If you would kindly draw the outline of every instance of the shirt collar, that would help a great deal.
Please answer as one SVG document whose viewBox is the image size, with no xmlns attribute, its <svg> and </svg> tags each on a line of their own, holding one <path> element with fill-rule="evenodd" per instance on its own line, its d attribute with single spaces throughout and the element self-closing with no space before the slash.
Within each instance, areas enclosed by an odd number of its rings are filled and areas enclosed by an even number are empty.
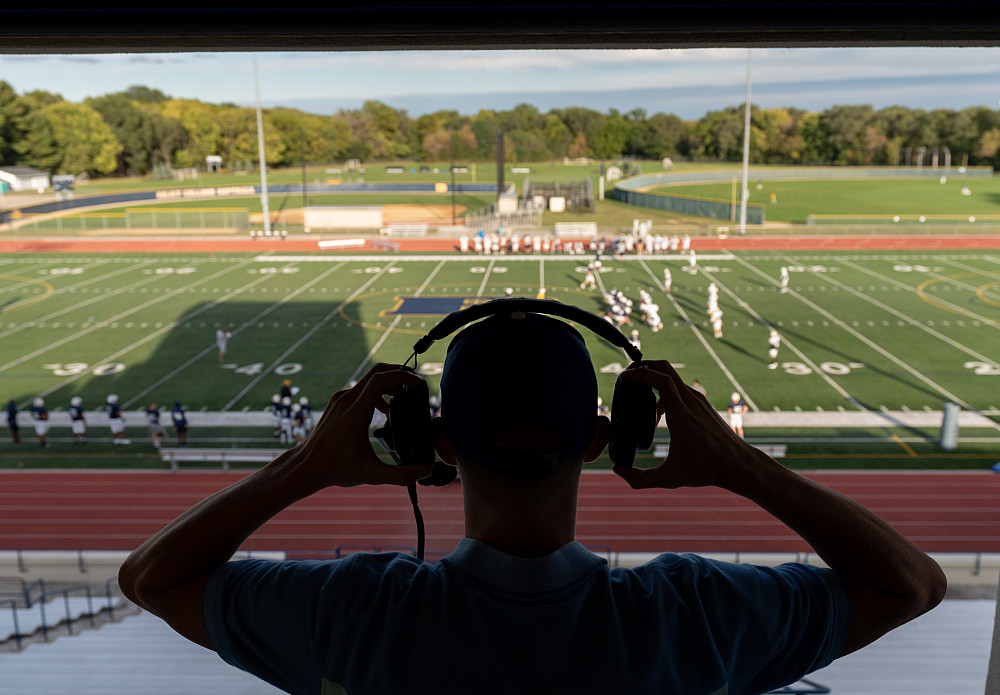
<svg viewBox="0 0 1000 695">
<path fill-rule="evenodd" d="M 469 538 L 463 538 L 454 551 L 441 560 L 475 579 L 503 590 L 524 593 L 542 593 L 556 590 L 572 584 L 607 564 L 606 560 L 592 553 L 576 541 L 566 544 L 548 555 L 538 558 L 522 558 L 505 553 L 479 541 Z"/>
</svg>

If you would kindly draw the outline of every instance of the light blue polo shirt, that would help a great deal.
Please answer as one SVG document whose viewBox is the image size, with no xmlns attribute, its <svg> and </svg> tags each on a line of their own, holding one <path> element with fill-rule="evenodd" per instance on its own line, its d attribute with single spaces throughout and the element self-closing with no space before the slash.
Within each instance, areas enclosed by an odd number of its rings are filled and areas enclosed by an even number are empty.
<svg viewBox="0 0 1000 695">
<path fill-rule="evenodd" d="M 765 567 L 720 562 L 689 554 L 664 554 L 639 567 L 610 569 L 605 561 L 574 541 L 538 560 L 513 557 L 474 540 L 463 539 L 454 552 L 432 565 L 398 553 L 352 555 L 342 560 L 279 562 L 255 559 L 228 563 L 211 574 L 203 598 L 203 616 L 212 645 L 225 661 L 292 693 L 365 695 L 427 693 L 525 694 L 640 693 L 695 695 L 762 693 L 792 682 L 830 663 L 842 651 L 850 619 L 846 588 L 834 571 L 799 564 Z"/>
</svg>

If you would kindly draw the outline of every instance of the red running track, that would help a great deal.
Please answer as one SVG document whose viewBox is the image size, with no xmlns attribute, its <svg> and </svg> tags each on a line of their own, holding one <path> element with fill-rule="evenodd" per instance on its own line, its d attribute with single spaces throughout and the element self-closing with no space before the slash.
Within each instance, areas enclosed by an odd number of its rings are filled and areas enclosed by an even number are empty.
<svg viewBox="0 0 1000 695">
<path fill-rule="evenodd" d="M 0 471 L 0 550 L 130 550 L 197 501 L 242 477 L 246 472 L 70 472 Z M 588 472 L 582 477 L 577 539 L 585 545 L 617 552 L 693 551 L 698 552 L 807 552 L 808 546 L 780 523 L 748 501 L 714 488 L 634 492 L 612 473 Z M 861 473 L 824 472 L 807 475 L 871 508 L 928 552 L 1000 552 L 1000 475 L 989 472 L 867 472 Z M 338 547 L 412 549 L 417 545 L 413 512 L 404 488 L 362 487 L 326 490 L 283 511 L 249 539 L 243 549 L 329 555 Z M 426 551 L 428 558 L 450 552 L 463 532 L 460 483 L 444 488 L 418 487 L 420 506 L 427 530 Z"/>
</svg>

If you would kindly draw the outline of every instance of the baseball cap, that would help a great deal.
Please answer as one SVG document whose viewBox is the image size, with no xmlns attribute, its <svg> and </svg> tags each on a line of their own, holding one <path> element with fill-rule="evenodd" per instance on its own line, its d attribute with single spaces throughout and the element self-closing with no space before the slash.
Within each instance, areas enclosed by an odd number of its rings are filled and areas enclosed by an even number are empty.
<svg viewBox="0 0 1000 695">
<path fill-rule="evenodd" d="M 463 329 L 449 344 L 441 381 L 441 406 L 448 439 L 457 452 L 465 458 L 492 471 L 516 477 L 539 478 L 548 476 L 554 467 L 583 455 L 595 432 L 596 375 L 584 339 L 571 324 L 539 313 L 516 311 L 492 315 Z M 543 433 L 534 445 L 517 441 L 518 429 Z"/>
</svg>

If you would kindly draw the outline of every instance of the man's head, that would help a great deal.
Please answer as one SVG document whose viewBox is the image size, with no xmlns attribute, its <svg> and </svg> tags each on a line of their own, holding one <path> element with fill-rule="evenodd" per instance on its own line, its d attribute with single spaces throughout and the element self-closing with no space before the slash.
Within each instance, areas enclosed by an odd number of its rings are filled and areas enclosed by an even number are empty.
<svg viewBox="0 0 1000 695">
<path fill-rule="evenodd" d="M 522 478 L 546 478 L 556 466 L 582 457 L 595 436 L 596 418 L 593 405 L 597 398 L 597 383 L 589 353 L 580 332 L 564 321 L 535 313 L 516 312 L 491 316 L 462 330 L 449 344 L 441 384 L 441 401 L 445 435 L 458 455 L 495 473 Z"/>
</svg>

